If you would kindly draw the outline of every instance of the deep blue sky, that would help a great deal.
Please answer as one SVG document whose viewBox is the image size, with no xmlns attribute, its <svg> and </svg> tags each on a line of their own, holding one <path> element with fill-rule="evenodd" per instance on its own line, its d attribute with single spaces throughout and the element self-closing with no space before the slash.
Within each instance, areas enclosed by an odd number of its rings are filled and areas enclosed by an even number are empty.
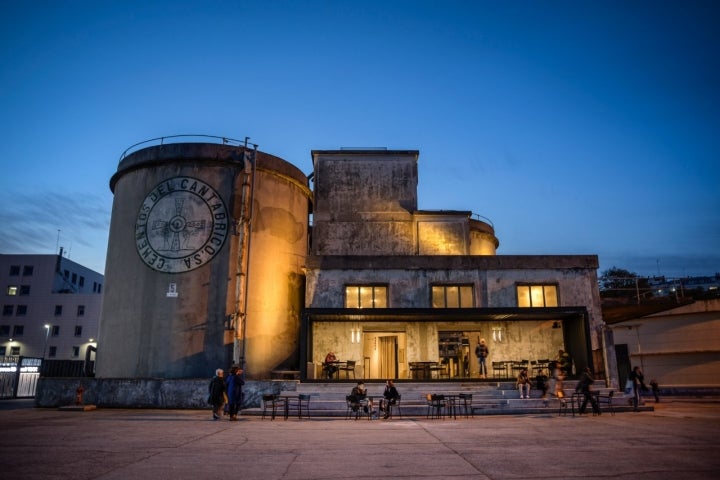
<svg viewBox="0 0 720 480">
<path fill-rule="evenodd" d="M 261 148 L 311 173 L 310 150 L 346 147 L 382 147 L 419 150 L 419 208 L 471 210 L 492 220 L 501 243 L 498 254 L 598 254 L 602 271 L 614 266 L 645 275 L 687 276 L 720 273 L 720 2 L 712 1 L 258 1 L 51 1 L 5 0 L 0 3 L 0 158 L 0 253 L 53 253 L 62 245 L 74 261 L 103 272 L 112 200 L 108 184 L 124 149 L 139 141 L 173 134 L 207 134 L 242 139 L 247 136 Z"/>
</svg>

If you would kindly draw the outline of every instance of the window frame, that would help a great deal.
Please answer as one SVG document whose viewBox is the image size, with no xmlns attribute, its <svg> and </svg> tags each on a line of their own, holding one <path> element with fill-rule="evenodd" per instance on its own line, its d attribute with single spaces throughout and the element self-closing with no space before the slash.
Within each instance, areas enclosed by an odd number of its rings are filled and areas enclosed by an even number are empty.
<svg viewBox="0 0 720 480">
<path fill-rule="evenodd" d="M 431 308 L 475 308 L 475 285 L 471 283 L 435 283 L 430 285 L 430 302 Z M 448 302 L 448 295 L 452 289 L 457 289 L 456 297 L 456 302 Z M 436 305 L 436 291 L 442 288 L 442 305 Z M 463 295 L 463 291 L 469 288 L 469 292 L 468 292 L 470 303 L 469 305 L 464 302 L 465 296 Z"/>
<path fill-rule="evenodd" d="M 559 284 L 549 282 L 547 283 L 517 283 L 515 291 L 516 295 L 516 305 L 520 308 L 552 308 L 560 306 Z M 538 289 L 540 289 L 542 294 L 542 304 L 535 304 L 538 298 Z M 521 293 L 521 289 L 527 289 L 527 294 Z M 554 299 L 554 302 L 548 302 L 548 298 Z M 552 290 L 554 295 L 549 291 Z"/>
<path fill-rule="evenodd" d="M 389 286 L 386 284 L 346 284 L 344 287 L 344 302 L 345 308 L 367 309 L 388 308 L 388 300 Z M 371 296 L 370 305 L 367 306 L 363 304 L 363 298 L 366 298 L 363 294 L 363 289 L 371 289 L 370 296 Z M 356 302 L 350 303 L 351 295 L 350 289 L 357 289 Z M 378 306 L 378 299 L 383 296 L 382 306 Z M 382 290 L 384 296 L 380 294 Z"/>
</svg>

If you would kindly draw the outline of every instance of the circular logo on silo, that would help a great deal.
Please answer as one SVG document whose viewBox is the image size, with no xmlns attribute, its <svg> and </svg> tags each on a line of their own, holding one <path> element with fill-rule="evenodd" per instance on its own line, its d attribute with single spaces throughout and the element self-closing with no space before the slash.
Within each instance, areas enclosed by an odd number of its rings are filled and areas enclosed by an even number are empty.
<svg viewBox="0 0 720 480">
<path fill-rule="evenodd" d="M 191 177 L 173 177 L 160 183 L 146 196 L 138 213 L 135 229 L 135 239 L 137 251 L 144 263 L 154 270 L 167 273 L 180 273 L 193 270 L 209 262 L 221 249 L 227 237 L 229 221 L 226 207 L 220 195 L 207 183 Z"/>
</svg>

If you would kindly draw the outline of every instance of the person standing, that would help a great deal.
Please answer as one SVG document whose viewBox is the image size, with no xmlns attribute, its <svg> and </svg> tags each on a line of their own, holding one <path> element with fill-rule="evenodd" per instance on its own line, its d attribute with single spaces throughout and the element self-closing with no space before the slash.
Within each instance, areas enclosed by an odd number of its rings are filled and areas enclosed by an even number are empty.
<svg viewBox="0 0 720 480">
<path fill-rule="evenodd" d="M 395 405 L 400 397 L 400 395 L 398 391 L 394 384 L 393 380 L 387 380 L 384 392 L 383 393 L 383 398 L 380 402 L 380 411 L 384 411 L 384 415 L 383 418 L 386 419 L 390 416 L 391 405 Z"/>
<path fill-rule="evenodd" d="M 579 413 L 583 414 L 586 409 L 588 401 L 590 402 L 594 413 L 601 416 L 601 411 L 592 391 L 592 386 L 594 382 L 594 378 L 589 367 L 586 367 L 584 370 L 578 383 L 575 392 L 583 394 L 583 401 L 579 408 Z"/>
<path fill-rule="evenodd" d="M 479 365 L 479 370 L 480 378 L 487 378 L 487 370 L 486 361 L 489 354 L 489 350 L 487 346 L 484 338 L 479 341 L 476 347 L 475 352 Z"/>
<path fill-rule="evenodd" d="M 243 377 L 243 370 L 236 366 L 232 367 L 226 381 L 226 385 L 228 401 L 228 413 L 230 417 L 230 421 L 237 421 L 237 417 L 242 401 L 242 387 L 245 383 Z"/>
<path fill-rule="evenodd" d="M 647 387 L 644 383 L 644 376 L 639 366 L 635 366 L 631 372 L 628 378 L 632 381 L 633 387 L 633 407 L 634 411 L 638 411 L 638 407 L 640 403 L 640 398 L 641 390 L 647 390 Z"/>
<path fill-rule="evenodd" d="M 218 368 L 215 372 L 215 375 L 210 382 L 208 388 L 209 393 L 208 402 L 212 407 L 212 417 L 214 421 L 220 419 L 220 414 L 226 401 L 227 396 L 226 393 L 226 385 L 223 377 L 224 373 L 223 369 Z"/>
</svg>

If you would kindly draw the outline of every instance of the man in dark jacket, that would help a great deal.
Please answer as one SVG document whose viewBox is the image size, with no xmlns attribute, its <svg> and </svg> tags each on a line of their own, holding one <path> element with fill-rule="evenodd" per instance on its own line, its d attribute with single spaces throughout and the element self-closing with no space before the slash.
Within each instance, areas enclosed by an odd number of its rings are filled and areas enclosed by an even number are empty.
<svg viewBox="0 0 720 480">
<path fill-rule="evenodd" d="M 582 414 L 585 412 L 588 401 L 590 402 L 594 413 L 601 416 L 601 411 L 592 391 L 592 387 L 594 380 L 592 373 L 588 366 L 584 370 L 578 383 L 575 391 L 583 394 L 583 401 L 579 409 L 579 413 Z"/>
</svg>

